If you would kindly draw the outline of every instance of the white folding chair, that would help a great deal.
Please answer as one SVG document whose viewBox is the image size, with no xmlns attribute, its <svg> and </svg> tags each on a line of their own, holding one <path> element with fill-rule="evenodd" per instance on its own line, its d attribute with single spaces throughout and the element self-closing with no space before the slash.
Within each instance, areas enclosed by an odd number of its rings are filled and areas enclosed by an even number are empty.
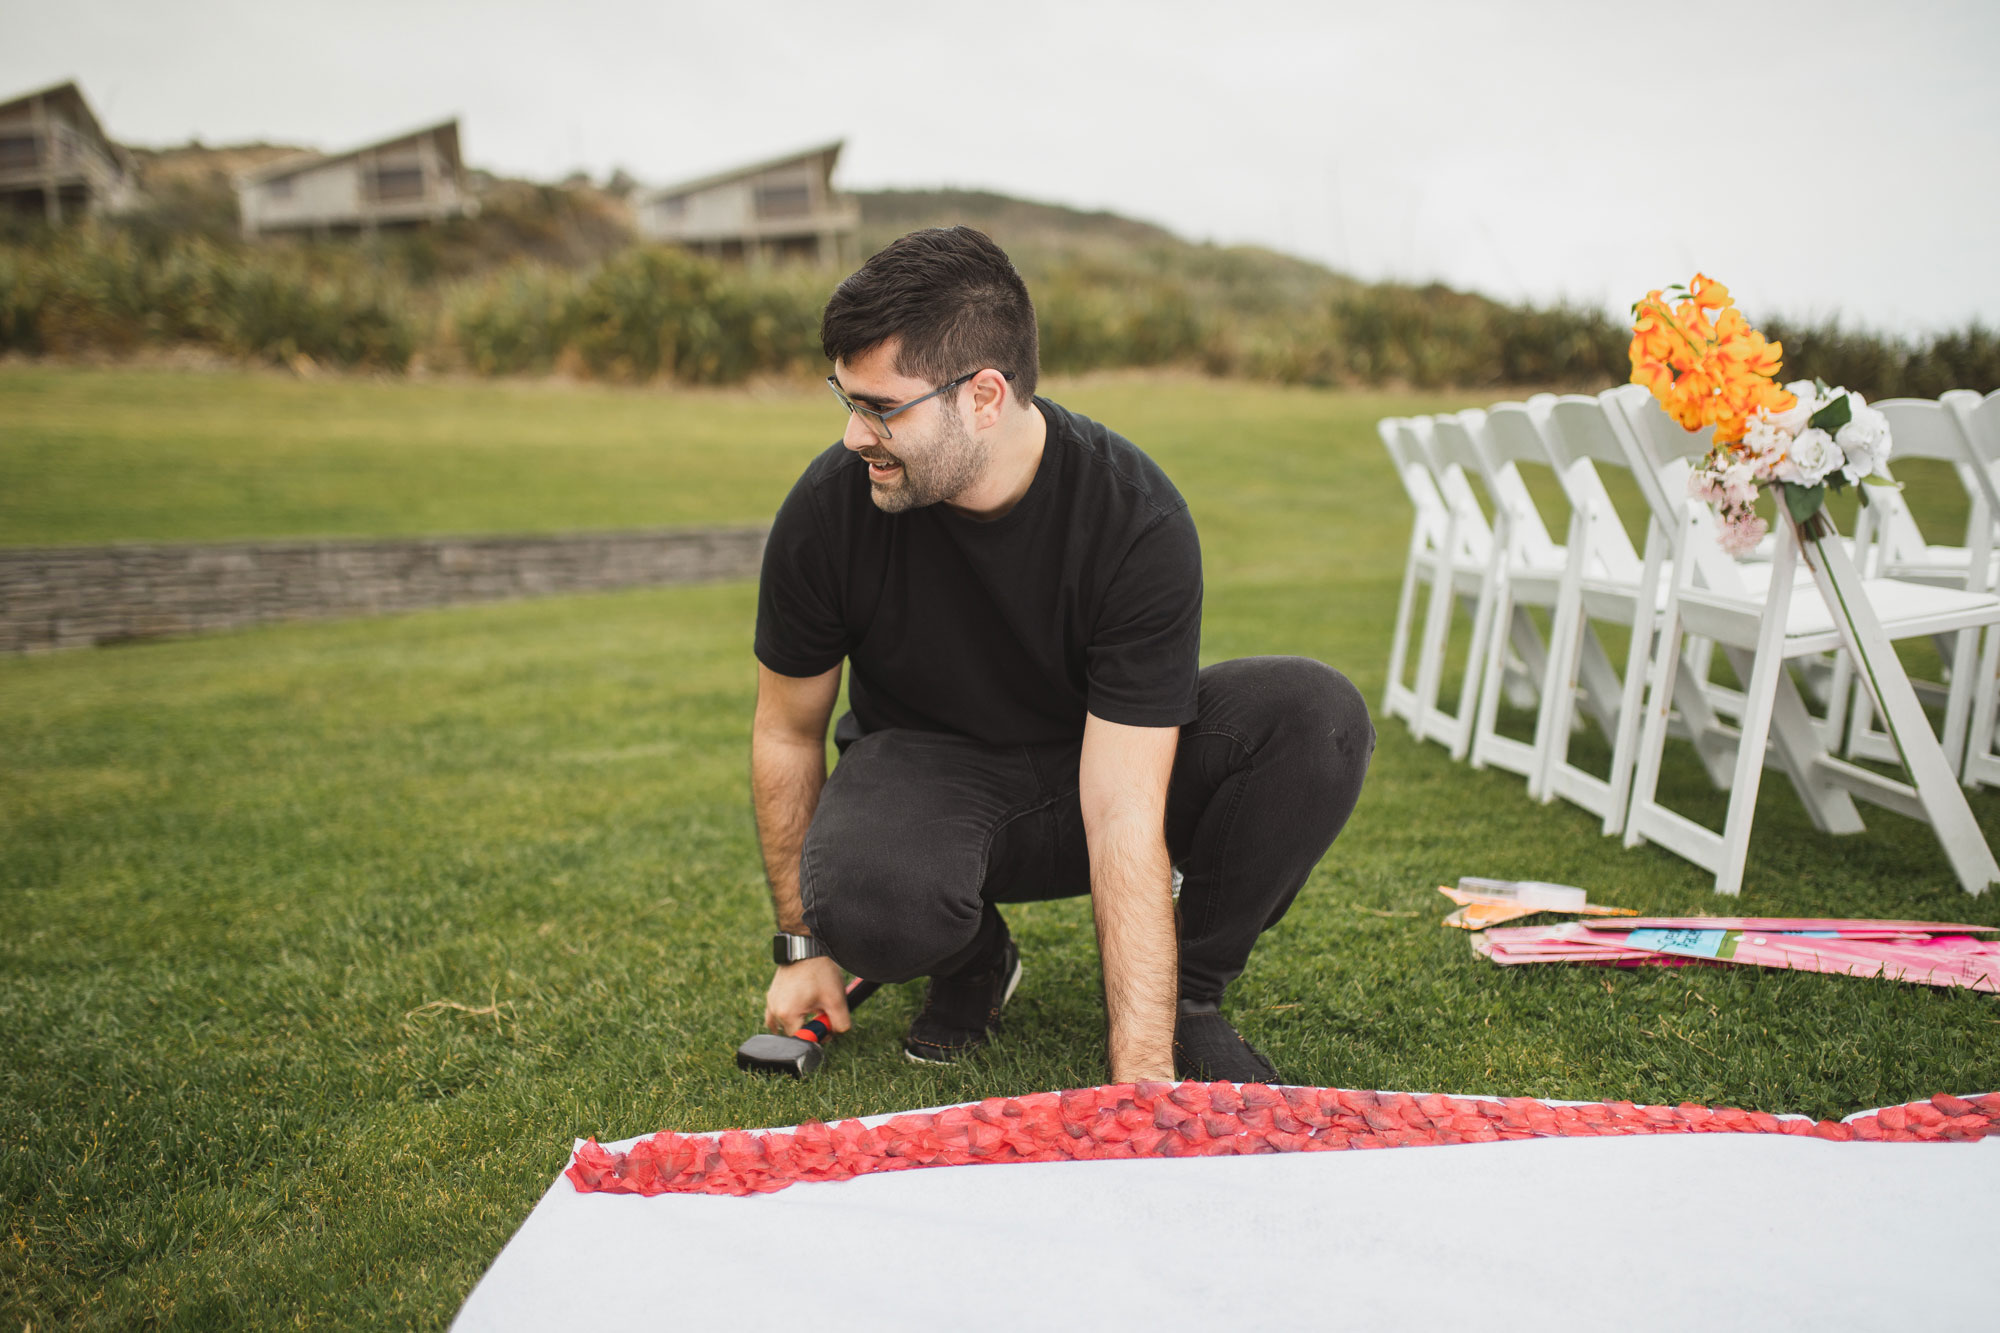
<svg viewBox="0 0 2000 1333">
<path fill-rule="evenodd" d="M 1865 568 L 1901 580 L 1984 592 L 1993 587 L 1993 516 L 2000 511 L 1994 480 L 1980 464 L 1966 426 L 1942 401 L 1892 398 L 1873 404 L 1889 421 L 1896 460 L 1923 459 L 1947 463 L 1966 491 L 1970 510 L 1964 546 L 1946 546 L 1927 542 L 1908 504 L 1896 490 L 1872 488 L 1857 524 L 1857 546 L 1868 545 L 1868 528 L 1877 529 Z M 1955 728 L 1971 720 L 1967 711 L 1950 709 L 1950 682 L 1972 682 L 1978 650 L 1977 635 L 1963 633 L 1939 639 L 1946 672 L 1945 682 L 1912 681 L 1921 698 L 1944 706 L 1949 719 L 1941 743 L 1952 771 L 1959 774 L 1967 744 L 1966 732 Z M 1892 737 L 1874 726 L 1874 710 L 1865 690 L 1854 692 L 1844 751 L 1850 756 L 1894 764 L 1899 759 Z M 1851 671 L 1842 670 L 1835 690 L 1844 693 L 1850 688 Z"/>
<path fill-rule="evenodd" d="M 1482 527 L 1460 529 L 1422 449 L 1406 443 L 1408 422 L 1400 418 L 1384 418 L 1376 426 L 1414 510 L 1414 514 L 1392 642 L 1383 709 L 1385 716 L 1401 717 L 1416 733 L 1423 709 L 1418 688 L 1404 680 L 1410 660 L 1410 639 L 1419 588 L 1440 586 L 1475 594 L 1490 560 L 1490 539 Z M 1418 676 L 1421 681 L 1424 652 L 1420 645 Z"/>
<path fill-rule="evenodd" d="M 1996 745 L 1996 716 L 2000 711 L 2000 632 L 1988 631 L 1973 682 L 1976 696 L 1961 779 L 1968 788 L 2000 784 L 2000 745 Z M 1994 505 L 1993 488 L 2000 485 L 2000 389 L 1980 397 L 1969 390 L 1949 392 L 1940 400 L 1959 425 L 1975 457 L 1978 480 L 1984 483 L 1988 505 Z M 2000 506 L 1989 511 L 2000 519 Z"/>
<path fill-rule="evenodd" d="M 1492 763 L 1527 777 L 1531 794 L 1538 792 L 1541 766 L 1537 748 L 1498 734 L 1495 725 L 1499 697 L 1505 682 L 1509 638 L 1540 644 L 1526 612 L 1532 606 L 1554 611 L 1566 555 L 1550 538 L 1548 528 L 1516 464 L 1522 461 L 1548 466 L 1546 454 L 1497 457 L 1485 427 L 1484 413 L 1474 410 L 1432 419 L 1432 446 L 1440 458 L 1478 477 L 1494 509 L 1495 559 L 1487 586 L 1487 608 L 1475 624 L 1474 647 L 1461 697 L 1460 719 L 1472 719 L 1471 756 L 1475 769 Z M 1593 702 L 1608 731 L 1615 703 L 1616 676 L 1607 665 L 1592 680 L 1601 687 Z M 1538 684 L 1523 702 L 1543 705 Z M 1467 706 L 1477 697 L 1476 709 Z"/>
<path fill-rule="evenodd" d="M 1606 836 L 1622 830 L 1629 803 L 1644 688 L 1650 663 L 1657 615 L 1671 571 L 1671 534 L 1648 519 L 1645 557 L 1638 555 L 1597 471 L 1598 463 L 1624 472 L 1630 463 L 1596 398 L 1568 396 L 1550 401 L 1544 414 L 1516 405 L 1497 407 L 1488 414 L 1487 427 L 1496 438 L 1512 436 L 1524 446 L 1533 435 L 1552 460 L 1572 510 L 1570 549 L 1544 692 L 1548 700 L 1538 737 L 1543 765 L 1541 799 L 1560 797 L 1600 817 Z M 1702 684 L 1706 665 L 1676 674 L 1677 731 L 1693 740 L 1714 783 L 1725 786 L 1732 772 L 1734 734 L 1720 723 Z M 1570 762 L 1571 721 L 1578 679 L 1588 679 L 1594 669 L 1610 682 L 1587 689 L 1584 697 L 1612 693 L 1611 759 L 1608 774 L 1601 778 Z M 1631 633 L 1622 680 L 1601 647 L 1592 622 L 1620 625 Z M 1642 490 L 1657 483 L 1651 476 L 1636 479 Z"/>
<path fill-rule="evenodd" d="M 1418 652 L 1415 735 L 1445 744 L 1454 759 L 1464 759 L 1469 751 L 1480 669 L 1486 654 L 1486 640 L 1495 623 L 1493 611 L 1511 537 L 1506 529 L 1506 511 L 1497 505 L 1491 522 L 1477 500 L 1470 478 L 1481 474 L 1484 462 L 1456 430 L 1441 436 L 1436 417 L 1401 419 L 1396 425 L 1404 454 L 1425 459 L 1447 507 L 1447 540 L 1466 539 L 1468 551 L 1483 551 L 1487 559 L 1476 574 L 1463 569 L 1455 573 L 1451 590 L 1459 595 L 1440 595 L 1440 584 L 1434 582 Z M 1437 703 L 1448 662 L 1452 613 L 1460 601 L 1470 602 L 1473 618 L 1456 709 L 1448 712 Z M 1540 642 L 1523 616 L 1517 618 L 1516 638 L 1528 642 L 1530 656 L 1541 658 Z"/>
<path fill-rule="evenodd" d="M 1674 572 L 1662 618 L 1625 835 L 1627 847 L 1651 840 L 1714 873 L 1717 893 L 1740 893 L 1757 797 L 1767 753 L 1789 777 L 1817 830 L 1833 835 L 1863 831 L 1855 797 L 1931 823 L 1961 883 L 1970 892 L 1982 892 L 2000 873 L 1893 650 L 1893 640 L 1979 628 L 2000 622 L 2000 596 L 1883 579 L 1861 580 L 1840 541 L 1816 537 L 1803 555 L 1820 596 L 1794 585 L 1802 553 L 1790 523 L 1781 519 L 1766 591 L 1757 594 L 1729 564 L 1706 559 L 1705 511 L 1667 483 L 1643 488 L 1659 522 L 1674 534 Z M 1721 646 L 1745 685 L 1743 715 L 1725 827 L 1719 834 L 1662 805 L 1656 794 L 1681 639 L 1686 632 L 1702 633 Z M 1890 724 L 1911 781 L 1907 785 L 1832 756 L 1786 668 L 1790 660 L 1842 648 L 1856 656 L 1859 677 Z M 1687 461 L 1706 452 L 1707 441 L 1675 424 L 1641 389 L 1605 393 L 1606 412 L 1637 473 L 1672 478 Z"/>
</svg>

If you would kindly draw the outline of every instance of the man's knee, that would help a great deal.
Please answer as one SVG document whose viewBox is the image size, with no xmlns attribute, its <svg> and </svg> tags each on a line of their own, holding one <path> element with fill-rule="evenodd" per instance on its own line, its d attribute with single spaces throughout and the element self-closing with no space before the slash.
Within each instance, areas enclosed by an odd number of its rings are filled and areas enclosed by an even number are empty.
<svg viewBox="0 0 2000 1333">
<path fill-rule="evenodd" d="M 933 974 L 940 963 L 967 949 L 978 932 L 982 906 L 976 877 L 967 892 L 950 890 L 958 878 L 949 868 L 928 863 L 921 850 L 862 840 L 836 848 L 816 846 L 809 836 L 801 867 L 801 899 L 807 926 L 841 966 L 856 975 L 891 984 Z"/>
<path fill-rule="evenodd" d="M 1331 775 L 1364 771 L 1375 745 L 1375 733 L 1363 694 L 1340 672 L 1316 659 L 1293 656 L 1269 656 L 1220 662 L 1203 673 L 1202 689 L 1218 692 L 1217 710 L 1254 742 L 1279 741 L 1297 743 Z"/>
</svg>

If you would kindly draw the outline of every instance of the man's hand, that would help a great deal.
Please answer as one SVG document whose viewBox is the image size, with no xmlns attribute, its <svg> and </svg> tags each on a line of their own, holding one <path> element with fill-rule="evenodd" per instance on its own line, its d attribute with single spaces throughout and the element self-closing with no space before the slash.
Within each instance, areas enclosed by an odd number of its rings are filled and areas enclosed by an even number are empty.
<svg viewBox="0 0 2000 1333">
<path fill-rule="evenodd" d="M 841 968 L 831 959 L 823 956 L 779 966 L 767 994 L 765 1025 L 774 1032 L 789 1035 L 818 1013 L 825 1012 L 829 1027 L 836 1032 L 847 1032 L 851 1027 Z"/>
<path fill-rule="evenodd" d="M 1113 1081 L 1172 1080 L 1178 981 L 1177 933 L 1171 896 L 1171 870 L 1164 829 L 1166 795 L 1179 735 L 1178 728 L 1133 727 L 1087 716 L 1080 763 L 1080 799 L 1091 865 L 1091 880 L 1109 1022 L 1109 1052 Z"/>
</svg>

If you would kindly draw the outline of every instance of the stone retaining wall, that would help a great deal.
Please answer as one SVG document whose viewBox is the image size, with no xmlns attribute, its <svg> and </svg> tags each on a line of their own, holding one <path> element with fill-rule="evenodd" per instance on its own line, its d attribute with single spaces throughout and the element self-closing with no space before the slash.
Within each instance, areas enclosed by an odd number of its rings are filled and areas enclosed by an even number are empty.
<svg viewBox="0 0 2000 1333">
<path fill-rule="evenodd" d="M 307 618 L 378 614 L 464 603 L 628 587 L 755 577 L 766 533 L 762 527 L 521 536 L 0 549 L 0 652 L 32 652 Z"/>
</svg>

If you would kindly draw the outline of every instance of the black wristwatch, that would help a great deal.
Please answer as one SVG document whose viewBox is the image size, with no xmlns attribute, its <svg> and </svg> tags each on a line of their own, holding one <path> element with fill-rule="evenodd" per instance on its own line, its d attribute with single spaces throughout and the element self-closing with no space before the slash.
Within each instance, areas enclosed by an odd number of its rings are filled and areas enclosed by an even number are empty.
<svg viewBox="0 0 2000 1333">
<path fill-rule="evenodd" d="M 773 958 L 775 963 L 781 966 L 815 957 L 828 956 L 828 951 L 820 941 L 811 936 L 780 932 L 773 936 Z"/>
</svg>

